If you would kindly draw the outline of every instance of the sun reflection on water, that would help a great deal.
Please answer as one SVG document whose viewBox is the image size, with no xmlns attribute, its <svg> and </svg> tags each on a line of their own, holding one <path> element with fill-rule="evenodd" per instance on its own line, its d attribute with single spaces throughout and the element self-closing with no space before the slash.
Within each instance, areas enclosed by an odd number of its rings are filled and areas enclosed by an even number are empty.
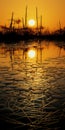
<svg viewBox="0 0 65 130">
<path fill-rule="evenodd" d="M 35 50 L 31 49 L 33 50 L 29 50 L 28 52 L 28 56 L 29 58 L 33 58 L 37 55 L 36 54 Z"/>
<path fill-rule="evenodd" d="M 61 112 L 60 105 L 61 103 L 61 108 L 63 108 L 63 112 L 60 116 L 60 120 L 62 118 L 62 114 L 64 115 L 65 105 L 65 99 L 64 101 L 65 95 L 65 50 L 63 47 L 61 48 L 57 46 L 57 45 L 50 42 L 49 43 L 41 41 L 38 45 L 33 42 L 34 43 L 29 43 L 23 44 L 22 42 L 14 45 L 15 44 L 4 44 L 4 48 L 3 46 L 3 42 L 0 46 L 0 109 L 1 117 L 7 121 L 8 123 L 8 118 L 10 123 L 9 124 L 15 123 L 17 123 L 17 127 L 13 128 L 15 129 L 19 128 L 18 121 L 20 125 L 21 123 L 21 128 L 25 127 L 25 126 L 30 129 L 34 129 L 34 126 L 39 129 L 46 129 L 45 128 L 45 127 L 48 123 L 48 126 L 52 127 L 52 122 L 54 127 L 56 123 L 57 124 L 60 124 L 58 123 L 59 115 L 60 110 Z M 54 114 L 57 113 L 56 115 Z M 52 116 L 53 114 L 53 118 Z M 44 124 L 44 128 L 43 127 Z"/>
</svg>

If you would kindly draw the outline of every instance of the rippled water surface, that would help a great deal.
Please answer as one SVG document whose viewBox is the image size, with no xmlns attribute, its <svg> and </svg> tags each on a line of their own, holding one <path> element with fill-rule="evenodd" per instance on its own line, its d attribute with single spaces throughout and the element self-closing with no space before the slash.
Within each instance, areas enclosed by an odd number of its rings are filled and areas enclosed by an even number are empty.
<svg viewBox="0 0 65 130">
<path fill-rule="evenodd" d="M 65 43 L 61 42 L 52 42 L 42 41 L 26 42 L 22 41 L 24 42 L 8 44 L 6 43 L 0 43 L 0 125 L 3 129 L 3 123 L 7 130 L 20 129 L 24 128 L 27 130 L 38 130 L 36 129 L 43 130 L 64 130 L 65 124 Z M 32 49 L 35 53 L 31 54 L 29 53 Z"/>
</svg>

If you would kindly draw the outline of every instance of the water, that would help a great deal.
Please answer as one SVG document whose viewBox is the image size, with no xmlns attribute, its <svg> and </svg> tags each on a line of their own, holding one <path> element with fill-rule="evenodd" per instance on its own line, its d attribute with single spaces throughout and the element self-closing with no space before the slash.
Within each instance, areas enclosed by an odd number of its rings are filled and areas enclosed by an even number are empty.
<svg viewBox="0 0 65 130">
<path fill-rule="evenodd" d="M 60 130 L 64 130 L 65 124 L 65 43 L 61 42 L 55 42 L 41 41 L 37 41 L 31 42 L 33 41 L 26 42 L 22 41 L 22 42 L 11 44 L 4 43 L 0 43 L 0 124 L 1 130 L 3 129 L 3 123 L 7 130 L 12 130 L 25 128 L 27 130 Z M 32 49 L 35 53 L 31 54 L 29 53 Z M 32 59 L 31 57 L 32 54 Z"/>
</svg>

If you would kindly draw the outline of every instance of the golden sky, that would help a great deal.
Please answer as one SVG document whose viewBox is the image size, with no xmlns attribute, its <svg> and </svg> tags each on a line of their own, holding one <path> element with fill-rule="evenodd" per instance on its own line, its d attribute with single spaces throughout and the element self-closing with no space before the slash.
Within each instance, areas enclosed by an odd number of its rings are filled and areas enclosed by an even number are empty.
<svg viewBox="0 0 65 130">
<path fill-rule="evenodd" d="M 36 7 L 38 8 L 38 16 L 40 21 L 40 17 L 42 14 L 43 22 L 43 26 L 47 27 L 51 29 L 59 28 L 59 21 L 60 19 L 61 27 L 64 27 L 65 25 L 65 0 L 0 0 L 0 25 L 3 24 L 5 25 L 6 23 L 6 25 L 9 24 L 10 21 L 9 20 L 11 17 L 12 12 L 14 12 L 14 17 L 15 19 L 19 18 L 22 19 L 22 17 L 25 17 L 25 8 L 27 4 L 28 8 L 28 20 L 31 19 L 36 19 L 36 13 L 35 15 Z"/>
</svg>

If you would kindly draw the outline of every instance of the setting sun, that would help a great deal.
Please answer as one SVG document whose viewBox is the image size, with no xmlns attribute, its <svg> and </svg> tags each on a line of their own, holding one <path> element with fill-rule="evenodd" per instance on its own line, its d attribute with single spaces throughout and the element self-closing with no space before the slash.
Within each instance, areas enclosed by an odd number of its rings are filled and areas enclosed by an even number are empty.
<svg viewBox="0 0 65 130">
<path fill-rule="evenodd" d="M 29 58 L 34 58 L 36 53 L 35 52 L 34 50 L 29 50 L 28 54 Z"/>
<path fill-rule="evenodd" d="M 34 19 L 30 19 L 28 22 L 28 25 L 31 27 L 35 26 L 35 20 Z"/>
</svg>

